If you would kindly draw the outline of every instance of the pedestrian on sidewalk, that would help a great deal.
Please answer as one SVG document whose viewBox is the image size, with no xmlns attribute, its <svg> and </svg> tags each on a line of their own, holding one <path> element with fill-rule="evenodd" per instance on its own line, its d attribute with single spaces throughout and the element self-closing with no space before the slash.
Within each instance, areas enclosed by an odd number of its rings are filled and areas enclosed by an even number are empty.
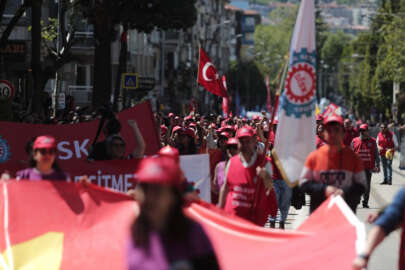
<svg viewBox="0 0 405 270">
<path fill-rule="evenodd" d="M 359 157 L 348 147 L 343 144 L 343 120 L 340 116 L 333 114 L 324 119 L 325 130 L 324 134 L 327 144 L 310 154 L 307 158 L 303 171 L 301 175 L 299 184 L 302 191 L 310 195 L 311 199 L 310 214 L 328 197 L 332 195 L 342 195 L 346 202 L 355 213 L 361 197 L 366 189 L 366 182 L 363 164 Z"/>
<path fill-rule="evenodd" d="M 379 167 L 380 160 L 377 148 L 376 140 L 368 135 L 368 124 L 363 124 L 359 126 L 360 136 L 352 140 L 351 147 L 353 150 L 363 162 L 365 170 L 366 177 L 367 183 L 366 192 L 364 193 L 363 202 L 362 201 L 363 208 L 369 208 L 368 204 L 370 191 L 371 187 L 371 180 L 373 172 L 379 172 L 380 168 Z"/>
<path fill-rule="evenodd" d="M 383 169 L 384 179 L 380 184 L 382 185 L 386 184 L 388 185 L 392 185 L 392 162 L 395 152 L 398 147 L 398 141 L 394 133 L 388 129 L 387 125 L 383 123 L 380 126 L 380 131 L 377 136 L 377 140 L 376 141 Z"/>
</svg>

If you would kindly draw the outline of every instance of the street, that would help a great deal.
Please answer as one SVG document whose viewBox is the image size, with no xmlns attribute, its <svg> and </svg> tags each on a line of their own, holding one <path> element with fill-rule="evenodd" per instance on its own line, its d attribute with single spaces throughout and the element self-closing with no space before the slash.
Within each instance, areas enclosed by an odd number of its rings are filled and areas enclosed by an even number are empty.
<svg viewBox="0 0 405 270">
<path fill-rule="evenodd" d="M 382 208 L 392 201 L 393 198 L 399 189 L 403 186 L 404 182 L 405 172 L 399 170 L 399 154 L 396 154 L 393 163 L 393 181 L 391 186 L 387 185 L 378 185 L 383 179 L 383 175 L 382 171 L 378 174 L 373 174 L 372 181 L 372 185 L 369 204 L 370 208 L 365 210 L 360 204 L 357 212 L 357 216 L 361 221 L 366 223 L 367 232 L 372 227 L 366 221 L 369 214 L 377 212 Z M 399 251 L 399 247 L 401 235 L 400 230 L 397 230 L 390 234 L 376 249 L 370 259 L 368 270 L 378 270 L 397 269 Z M 303 209 L 297 210 L 291 206 L 287 223 L 286 229 L 295 229 L 308 217 L 309 209 L 309 197 L 307 197 L 307 205 L 302 208 Z"/>
</svg>

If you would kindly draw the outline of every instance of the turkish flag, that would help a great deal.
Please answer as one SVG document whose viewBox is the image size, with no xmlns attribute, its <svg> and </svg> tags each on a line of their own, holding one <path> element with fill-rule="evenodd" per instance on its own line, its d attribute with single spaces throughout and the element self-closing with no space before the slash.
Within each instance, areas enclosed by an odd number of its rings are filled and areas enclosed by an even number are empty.
<svg viewBox="0 0 405 270">
<path fill-rule="evenodd" d="M 198 83 L 204 87 L 208 91 L 218 96 L 227 97 L 227 92 L 216 69 L 211 60 L 202 48 L 200 48 L 199 66 L 198 73 Z"/>
<path fill-rule="evenodd" d="M 223 97 L 222 102 L 222 109 L 224 113 L 224 117 L 228 118 L 229 114 L 229 102 L 228 97 Z M 227 87 L 225 74 L 224 76 L 223 74 L 222 79 L 223 86 L 227 93 Z"/>
</svg>

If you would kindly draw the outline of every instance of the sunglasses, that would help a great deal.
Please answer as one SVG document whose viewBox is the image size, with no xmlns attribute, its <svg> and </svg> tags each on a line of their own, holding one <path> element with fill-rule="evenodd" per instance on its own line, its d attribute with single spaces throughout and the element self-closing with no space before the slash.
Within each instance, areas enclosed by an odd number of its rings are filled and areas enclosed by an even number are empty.
<svg viewBox="0 0 405 270">
<path fill-rule="evenodd" d="M 38 149 L 36 150 L 42 154 L 40 155 L 44 155 L 48 154 L 52 155 L 56 154 L 56 149 Z"/>
<path fill-rule="evenodd" d="M 113 147 L 125 147 L 126 144 L 124 143 L 115 143 L 111 144 Z"/>
</svg>

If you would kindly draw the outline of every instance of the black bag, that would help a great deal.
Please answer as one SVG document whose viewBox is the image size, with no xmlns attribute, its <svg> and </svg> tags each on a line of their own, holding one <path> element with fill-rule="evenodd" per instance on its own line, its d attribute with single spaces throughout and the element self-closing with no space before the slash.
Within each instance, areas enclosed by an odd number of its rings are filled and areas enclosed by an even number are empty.
<svg viewBox="0 0 405 270">
<path fill-rule="evenodd" d="M 292 189 L 292 193 L 291 204 L 294 208 L 298 210 L 302 208 L 303 205 L 305 205 L 305 193 L 301 191 L 299 187 L 297 186 Z"/>
</svg>

